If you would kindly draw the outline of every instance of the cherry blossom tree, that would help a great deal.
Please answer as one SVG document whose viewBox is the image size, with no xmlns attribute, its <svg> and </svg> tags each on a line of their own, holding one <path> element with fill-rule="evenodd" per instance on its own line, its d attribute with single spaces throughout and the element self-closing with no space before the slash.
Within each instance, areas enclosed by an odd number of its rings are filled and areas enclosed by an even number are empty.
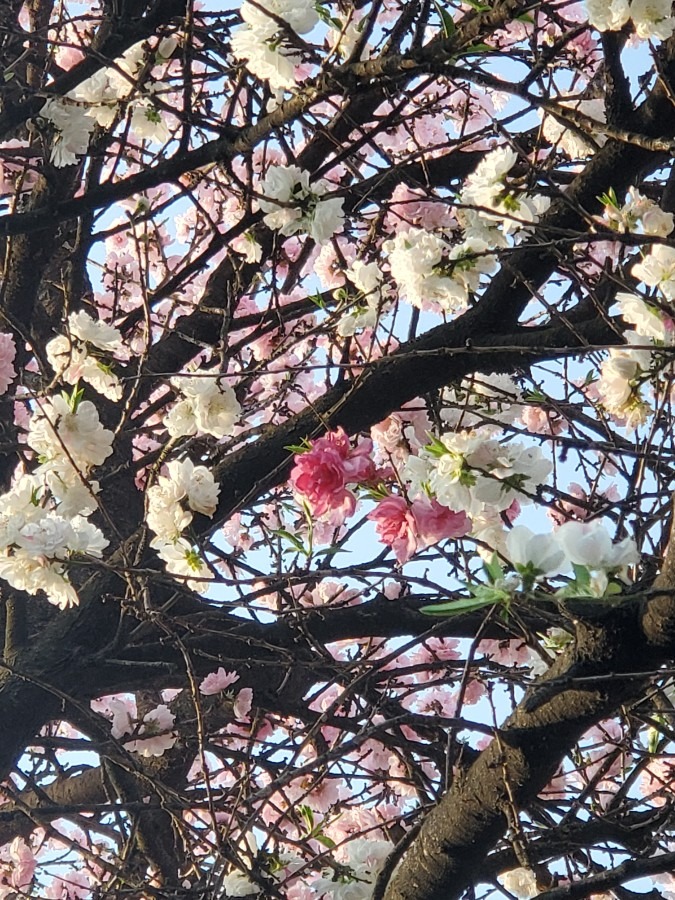
<svg viewBox="0 0 675 900">
<path fill-rule="evenodd" d="M 212 0 L 6 0 L 0 7 L 0 433 L 0 781 L 0 898 L 278 898 L 284 900 L 452 900 L 482 898 L 675 897 L 675 546 L 670 540 L 674 470 L 675 220 L 675 21 L 669 0 L 335 0 L 251 0 L 227 6 Z"/>
</svg>

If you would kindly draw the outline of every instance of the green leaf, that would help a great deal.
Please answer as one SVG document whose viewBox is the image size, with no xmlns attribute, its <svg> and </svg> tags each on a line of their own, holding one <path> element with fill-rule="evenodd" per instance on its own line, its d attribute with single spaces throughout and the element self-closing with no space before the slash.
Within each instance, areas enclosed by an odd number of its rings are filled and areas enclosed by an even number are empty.
<svg viewBox="0 0 675 900">
<path fill-rule="evenodd" d="M 432 434 L 428 432 L 428 436 L 430 443 L 423 448 L 432 455 L 439 458 L 448 454 L 448 449 L 443 442 Z"/>
<path fill-rule="evenodd" d="M 326 307 L 326 303 L 323 297 L 318 293 L 308 296 L 308 299 L 317 307 L 323 311 Z"/>
<path fill-rule="evenodd" d="M 576 564 L 573 564 L 573 568 L 575 579 L 577 589 L 581 592 L 589 592 L 590 590 L 591 582 L 590 573 L 587 567 Z"/>
<path fill-rule="evenodd" d="M 304 555 L 308 555 L 308 552 L 304 546 L 303 542 L 295 535 L 284 529 L 277 529 L 271 533 L 288 541 L 296 550 Z"/>
<path fill-rule="evenodd" d="M 72 413 L 76 413 L 80 403 L 84 395 L 84 389 L 79 389 L 76 384 L 71 393 L 62 392 L 62 396 L 68 405 Z"/>
<path fill-rule="evenodd" d="M 441 5 L 438 0 L 434 0 L 434 4 L 440 18 L 445 38 L 451 38 L 454 34 L 456 30 L 456 26 L 453 18 Z"/>
<path fill-rule="evenodd" d="M 611 581 L 608 585 L 605 591 L 605 597 L 609 597 L 619 595 L 623 593 L 623 589 L 621 585 L 614 581 Z"/>
<path fill-rule="evenodd" d="M 620 209 L 620 205 L 614 188 L 610 187 L 607 192 L 600 195 L 596 198 L 604 205 L 607 206 L 607 205 L 611 206 L 616 209 Z"/>
<path fill-rule="evenodd" d="M 320 3 L 316 3 L 314 7 L 319 17 L 325 24 L 330 25 L 340 31 L 342 30 L 343 24 L 340 20 L 332 16 L 327 8 Z"/>
<path fill-rule="evenodd" d="M 495 605 L 495 598 L 488 598 L 475 597 L 469 599 L 452 601 L 445 603 L 427 606 L 421 608 L 421 612 L 428 615 L 437 616 L 452 616 L 472 612 L 479 609 Z"/>
<path fill-rule="evenodd" d="M 523 401 L 530 403 L 542 403 L 546 402 L 548 398 L 543 392 L 538 389 L 533 389 L 533 390 L 526 392 L 523 397 Z"/>
<path fill-rule="evenodd" d="M 302 443 L 298 445 L 286 445 L 284 449 L 296 455 L 304 454 L 312 449 L 311 443 L 304 437 Z"/>
<path fill-rule="evenodd" d="M 305 822 L 307 826 L 308 831 L 311 833 L 314 827 L 314 821 L 313 812 L 311 808 L 307 805 L 301 805 L 298 810 L 301 816 Z"/>
<path fill-rule="evenodd" d="M 494 583 L 503 576 L 503 569 L 496 553 L 494 553 L 490 561 L 483 563 L 483 567 L 488 576 L 490 583 Z"/>
<path fill-rule="evenodd" d="M 478 43 L 472 45 L 464 50 L 459 51 L 457 55 L 462 56 L 472 55 L 486 53 L 484 52 L 492 53 L 496 52 L 495 48 L 484 43 Z"/>
<path fill-rule="evenodd" d="M 390 493 L 383 483 L 374 486 L 370 486 L 364 490 L 365 496 L 376 501 L 382 500 L 388 497 Z"/>
<path fill-rule="evenodd" d="M 321 833 L 314 835 L 314 839 L 329 849 L 333 849 L 337 846 L 336 842 L 326 835 Z"/>
</svg>

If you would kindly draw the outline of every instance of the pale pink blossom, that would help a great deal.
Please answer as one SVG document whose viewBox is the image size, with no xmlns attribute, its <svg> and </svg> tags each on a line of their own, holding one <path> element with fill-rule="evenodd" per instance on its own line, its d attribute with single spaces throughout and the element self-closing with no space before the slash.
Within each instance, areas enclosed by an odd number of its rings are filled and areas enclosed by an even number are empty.
<svg viewBox="0 0 675 900">
<path fill-rule="evenodd" d="M 44 895 L 49 900 L 84 900 L 90 893 L 92 887 L 88 876 L 85 872 L 75 871 L 71 871 L 68 875 L 55 877 L 46 889 Z"/>
<path fill-rule="evenodd" d="M 223 667 L 219 667 L 217 671 L 209 674 L 201 682 L 199 690 L 203 695 L 208 696 L 217 694 L 226 689 L 239 679 L 239 675 L 235 672 L 226 672 Z"/>
<path fill-rule="evenodd" d="M 521 411 L 520 418 L 523 424 L 528 431 L 535 434 L 557 435 L 566 429 L 567 425 L 563 418 L 550 410 L 540 406 L 534 405 L 525 405 Z"/>
<path fill-rule="evenodd" d="M 0 897 L 17 896 L 10 888 L 16 889 L 22 893 L 30 886 L 36 867 L 36 860 L 31 847 L 22 837 L 16 837 L 9 846 L 8 855 L 4 847 L 1 852 L 3 859 L 0 865 Z M 6 853 L 10 859 L 6 861 Z"/>
<path fill-rule="evenodd" d="M 142 757 L 161 756 L 176 743 L 178 736 L 176 732 L 169 731 L 174 724 L 175 718 L 166 705 L 162 704 L 149 712 L 143 717 L 143 722 L 138 731 L 139 739 L 125 743 L 124 748 L 132 752 L 138 752 Z"/>
<path fill-rule="evenodd" d="M 0 333 L 0 395 L 4 394 L 7 390 L 10 384 L 16 376 L 16 372 L 13 365 L 16 354 L 16 348 L 13 337 L 8 334 Z"/>
<path fill-rule="evenodd" d="M 238 692 L 233 708 L 233 712 L 236 719 L 240 721 L 248 721 L 248 716 L 250 712 L 252 705 L 253 692 L 251 688 L 244 688 Z"/>
</svg>

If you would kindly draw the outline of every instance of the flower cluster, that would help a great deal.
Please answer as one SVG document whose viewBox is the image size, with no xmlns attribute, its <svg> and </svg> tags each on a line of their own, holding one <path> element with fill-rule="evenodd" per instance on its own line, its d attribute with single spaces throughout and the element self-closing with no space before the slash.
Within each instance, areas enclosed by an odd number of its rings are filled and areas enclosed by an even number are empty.
<svg viewBox="0 0 675 900">
<path fill-rule="evenodd" d="M 69 315 L 67 323 L 67 334 L 58 336 L 47 343 L 46 354 L 50 364 L 59 378 L 71 385 L 77 385 L 80 379 L 89 384 L 98 392 L 114 401 L 119 401 L 122 396 L 122 388 L 118 377 L 113 373 L 110 363 L 102 360 L 101 353 L 105 354 L 105 359 L 109 359 L 112 354 L 122 349 L 122 339 L 118 329 L 100 320 L 95 320 L 83 311 Z"/>
<path fill-rule="evenodd" d="M 598 146 L 602 147 L 606 141 L 606 136 L 593 132 L 591 139 L 587 138 L 581 130 L 571 128 L 565 123 L 564 118 L 559 119 L 550 114 L 546 114 L 543 119 L 543 125 L 542 132 L 545 139 L 572 159 L 578 159 L 586 157 L 592 154 Z M 587 100 L 566 100 L 560 101 L 560 106 L 573 109 L 596 121 L 600 127 L 606 122 L 604 102 L 601 98 Z"/>
<path fill-rule="evenodd" d="M 634 539 L 626 538 L 614 544 L 603 522 L 598 520 L 583 522 L 569 520 L 551 533 L 535 534 L 527 527 L 522 525 L 512 528 L 506 539 L 505 555 L 525 578 L 535 580 L 550 574 L 560 574 L 572 567 L 581 567 L 592 574 L 581 584 L 581 593 L 601 597 L 605 595 L 609 582 L 609 576 L 614 575 L 625 578 L 626 567 L 636 564 L 640 559 Z"/>
<path fill-rule="evenodd" d="M 605 203 L 603 221 L 606 221 L 610 228 L 620 233 L 642 233 L 653 236 L 668 237 L 675 227 L 675 220 L 672 213 L 664 211 L 653 201 L 643 195 L 633 187 L 629 187 L 627 201 L 621 207 L 613 189 L 608 191 L 604 198 Z M 662 245 L 657 245 L 652 249 L 657 250 Z"/>
<path fill-rule="evenodd" d="M 508 510 L 515 503 L 521 505 L 531 503 L 538 488 L 545 483 L 552 469 L 552 464 L 543 455 L 540 449 L 514 441 L 503 443 L 491 436 L 489 429 L 449 433 L 436 441 L 415 457 L 410 457 L 406 466 L 406 476 L 419 489 L 426 484 L 440 503 L 452 509 L 466 511 L 472 518 L 489 510 L 494 513 Z"/>
<path fill-rule="evenodd" d="M 382 274 L 379 266 L 376 262 L 365 263 L 361 260 L 356 260 L 345 274 L 348 280 L 357 291 L 357 304 L 341 317 L 337 327 L 338 334 L 343 337 L 352 336 L 358 331 L 368 328 L 373 328 L 377 324 L 380 306 L 383 294 L 382 285 Z"/>
<path fill-rule="evenodd" d="M 99 529 L 86 519 L 96 508 L 97 482 L 85 479 L 91 469 L 102 464 L 112 451 L 112 434 L 101 425 L 95 406 L 90 401 L 80 401 L 76 393 L 70 400 L 59 396 L 43 401 L 30 420 L 26 443 L 38 454 L 40 464 L 31 475 L 18 471 L 12 488 L 0 497 L 0 576 L 17 589 L 33 594 L 43 591 L 51 603 L 63 608 L 77 604 L 78 598 L 67 572 L 67 562 L 71 557 L 84 554 L 99 559 L 108 543 Z"/>
<path fill-rule="evenodd" d="M 340 428 L 314 441 L 310 450 L 296 456 L 295 465 L 291 473 L 290 482 L 295 492 L 308 505 L 312 515 L 328 520 L 331 524 L 338 525 L 354 512 L 356 505 L 356 496 L 347 486 L 371 482 L 376 474 L 375 466 L 371 459 L 372 442 L 368 439 L 362 441 L 353 449 L 344 430 Z"/>
<path fill-rule="evenodd" d="M 479 238 L 470 238 L 458 245 L 452 246 L 440 236 L 413 226 L 407 231 L 398 233 L 395 238 L 384 243 L 383 248 L 388 255 L 392 275 L 402 295 L 413 305 L 419 308 L 433 308 L 435 304 L 445 311 L 456 312 L 466 308 L 470 295 L 477 291 L 481 276 L 494 273 L 497 266 L 495 256 L 487 252 L 488 244 Z"/>
<path fill-rule="evenodd" d="M 424 497 L 417 498 L 409 504 L 402 496 L 392 495 L 380 501 L 374 510 L 368 514 L 368 518 L 376 523 L 376 532 L 380 540 L 392 548 L 398 562 L 402 564 L 417 552 L 435 544 L 444 539 L 461 537 L 471 531 L 471 522 L 464 512 L 456 512 L 440 504 L 437 500 Z"/>
<path fill-rule="evenodd" d="M 12 336 L 8 334 L 0 333 L 0 396 L 7 391 L 10 384 L 16 376 L 16 372 L 13 365 L 16 354 L 16 347 Z"/>
<path fill-rule="evenodd" d="M 499 147 L 486 155 L 465 182 L 458 201 L 464 206 L 477 208 L 479 215 L 490 223 L 499 223 L 505 235 L 511 234 L 537 222 L 550 204 L 550 199 L 540 195 L 530 195 L 510 188 L 506 183 L 506 177 L 517 161 L 517 154 L 508 147 Z"/>
<path fill-rule="evenodd" d="M 137 739 L 126 741 L 123 746 L 129 751 L 138 753 L 145 758 L 162 756 L 166 751 L 174 746 L 178 738 L 178 734 L 171 730 L 175 722 L 175 716 L 164 703 L 146 713 L 142 720 L 138 721 L 134 703 L 116 697 L 109 699 L 106 705 L 106 712 L 112 715 L 112 736 L 119 740 L 130 735 L 136 735 Z"/>
<path fill-rule="evenodd" d="M 326 244 L 333 235 L 342 229 L 344 216 L 342 211 L 343 199 L 335 197 L 325 197 L 332 185 L 321 178 L 310 185 L 309 173 L 294 165 L 289 166 L 271 165 L 258 188 L 263 199 L 258 200 L 261 210 L 265 213 L 264 222 L 271 228 L 286 236 L 304 232 L 319 244 Z"/>
<path fill-rule="evenodd" d="M 610 415 L 624 422 L 627 428 L 632 429 L 645 422 L 651 408 L 641 392 L 641 387 L 648 382 L 652 363 L 652 352 L 643 345 L 652 343 L 650 338 L 640 336 L 637 331 L 630 331 L 625 334 L 627 341 L 625 345 L 610 349 L 608 357 L 602 362 L 598 390 L 604 407 Z M 643 304 L 646 312 L 640 318 L 649 326 L 656 323 L 657 316 L 650 316 L 648 304 Z M 641 300 L 631 297 L 629 306 L 635 308 Z"/>
<path fill-rule="evenodd" d="M 138 77 L 147 56 L 147 44 L 143 41 L 133 45 L 111 65 L 101 69 L 64 96 L 51 98 L 41 107 L 40 116 L 51 123 L 56 132 L 51 148 L 51 161 L 57 168 L 76 164 L 79 157 L 87 153 L 90 138 L 96 125 L 107 129 L 112 127 L 118 115 L 121 102 L 129 101 L 130 127 L 138 139 L 154 140 L 164 143 L 169 135 L 166 124 L 152 100 L 152 84 L 145 95 L 128 101 L 137 86 Z M 156 61 L 167 59 L 176 47 L 175 38 L 163 38 L 155 52 Z"/>
<path fill-rule="evenodd" d="M 671 17 L 672 5 L 670 0 L 586 0 L 586 5 L 589 23 L 599 31 L 619 31 L 631 18 L 637 35 L 642 39 L 655 39 L 665 40 L 669 38 L 675 28 L 675 18 Z"/>
<path fill-rule="evenodd" d="M 211 472 L 204 466 L 196 466 L 189 460 L 173 460 L 166 465 L 166 474 L 158 477 L 157 482 L 146 490 L 148 527 L 156 534 L 150 543 L 165 564 L 168 572 L 181 581 L 186 581 L 188 587 L 200 593 L 204 593 L 213 574 L 193 544 L 181 535 L 192 521 L 194 512 L 212 517 L 216 510 L 219 490 Z"/>
<path fill-rule="evenodd" d="M 248 70 L 259 79 L 267 81 L 273 91 L 283 91 L 296 85 L 295 68 L 301 61 L 301 56 L 293 47 L 293 36 L 309 33 L 319 21 L 315 6 L 310 0 L 270 0 L 263 6 L 245 1 L 241 7 L 241 16 L 245 24 L 232 32 L 231 41 L 232 53 L 236 59 L 246 61 Z M 288 24 L 286 28 L 279 27 L 278 18 Z"/>
<path fill-rule="evenodd" d="M 240 414 L 241 408 L 231 387 L 225 383 L 219 372 L 205 371 L 196 376 L 177 376 L 171 379 L 171 384 L 183 397 L 170 411 L 165 419 L 166 427 L 172 438 L 196 435 L 210 435 L 219 439 L 231 435 L 236 421 Z"/>
</svg>

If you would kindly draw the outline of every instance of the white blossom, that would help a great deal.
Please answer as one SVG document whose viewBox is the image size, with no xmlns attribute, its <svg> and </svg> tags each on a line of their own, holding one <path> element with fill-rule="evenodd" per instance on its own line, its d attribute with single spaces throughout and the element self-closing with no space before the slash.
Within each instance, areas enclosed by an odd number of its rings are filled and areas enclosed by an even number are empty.
<svg viewBox="0 0 675 900">
<path fill-rule="evenodd" d="M 365 263 L 361 260 L 356 260 L 345 274 L 348 280 L 356 289 L 364 300 L 366 305 L 357 304 L 354 309 L 343 315 L 338 324 L 337 331 L 340 336 L 345 337 L 355 334 L 357 330 L 374 327 L 377 323 L 379 307 L 382 299 L 382 273 L 378 264 L 374 262 Z"/>
<path fill-rule="evenodd" d="M 556 536 L 552 533 L 536 534 L 526 526 L 520 525 L 511 529 L 506 538 L 506 555 L 514 565 L 524 567 L 531 567 L 538 576 L 560 571 L 566 560 L 565 553 L 560 546 Z"/>
<path fill-rule="evenodd" d="M 500 374 L 486 375 L 480 373 L 463 379 L 459 386 L 444 388 L 443 397 L 444 403 L 440 415 L 443 421 L 453 427 L 470 428 L 480 424 L 485 416 L 506 423 L 513 423 L 522 412 L 521 391 L 511 376 Z"/>
<path fill-rule="evenodd" d="M 645 234 L 664 237 L 670 234 L 675 226 L 675 220 L 672 213 L 664 211 L 653 201 L 643 195 L 635 187 L 630 187 L 628 191 L 628 199 L 621 208 L 613 200 L 605 205 L 604 214 L 611 228 L 621 233 L 637 233 L 640 225 Z"/>
<path fill-rule="evenodd" d="M 252 28 L 269 36 L 276 34 L 279 29 L 277 22 L 268 15 L 268 11 L 288 23 L 291 29 L 300 35 L 308 33 L 318 24 L 319 18 L 314 4 L 308 0 L 266 0 L 265 5 L 254 5 L 247 0 L 243 1 L 240 12 L 242 19 Z"/>
<path fill-rule="evenodd" d="M 470 294 L 477 291 L 481 275 L 494 272 L 496 263 L 494 256 L 485 253 L 487 246 L 484 242 L 472 238 L 453 248 L 442 237 L 414 226 L 409 231 L 397 234 L 394 239 L 384 242 L 383 249 L 388 255 L 391 272 L 400 292 L 412 305 L 421 308 L 426 304 L 436 303 L 445 311 L 459 311 L 465 308 Z"/>
<path fill-rule="evenodd" d="M 69 316 L 67 324 L 68 334 L 55 337 L 46 344 L 46 355 L 57 376 L 67 383 L 75 385 L 82 379 L 100 393 L 114 401 L 120 401 L 122 394 L 122 388 L 118 378 L 113 372 L 110 365 L 97 357 L 101 352 L 111 354 L 122 349 L 121 333 L 116 328 L 100 320 L 94 319 L 82 310 Z"/>
<path fill-rule="evenodd" d="M 221 883 L 221 887 L 225 896 L 229 898 L 239 898 L 243 897 L 256 896 L 261 892 L 261 888 L 251 881 L 244 875 L 238 872 L 233 872 L 223 877 Z"/>
<path fill-rule="evenodd" d="M 664 343 L 671 343 L 673 335 L 672 320 L 670 327 L 666 324 L 666 320 L 663 313 L 643 300 L 639 295 L 623 292 L 617 294 L 616 299 L 623 319 L 635 327 L 636 332 L 640 335 Z"/>
<path fill-rule="evenodd" d="M 178 738 L 177 732 L 170 731 L 175 722 L 175 717 L 163 703 L 146 714 L 143 719 L 143 723 L 138 730 L 139 739 L 124 743 L 125 749 L 138 753 L 145 758 L 162 756 L 166 751 L 174 746 Z"/>
<path fill-rule="evenodd" d="M 95 405 L 89 401 L 80 401 L 74 410 L 64 397 L 55 396 L 42 401 L 30 421 L 27 439 L 27 444 L 47 462 L 65 457 L 68 461 L 66 465 L 71 462 L 82 472 L 86 473 L 91 467 L 101 465 L 112 452 L 113 433 L 102 426 Z"/>
<path fill-rule="evenodd" d="M 310 184 L 309 173 L 294 165 L 288 166 L 270 165 L 258 188 L 264 199 L 259 200 L 260 209 L 265 213 L 264 220 L 267 225 L 287 236 L 304 231 L 319 244 L 325 244 L 336 233 L 342 229 L 344 216 L 342 209 L 343 199 L 325 196 L 332 186 L 322 178 Z"/>
<path fill-rule="evenodd" d="M 617 571 L 627 566 L 638 564 L 639 556 L 635 542 L 632 538 L 626 538 L 617 543 L 613 542 L 603 522 L 595 520 L 588 522 L 571 521 L 563 524 L 556 530 L 556 538 L 570 562 L 595 570 Z"/>
<path fill-rule="evenodd" d="M 197 434 L 209 434 L 219 439 L 226 437 L 233 433 L 235 423 L 240 414 L 241 409 L 233 390 L 217 372 L 206 371 L 197 376 L 177 376 L 171 379 L 171 383 L 185 398 L 174 406 L 165 419 L 165 424 L 171 437 L 179 437 Z"/>
<path fill-rule="evenodd" d="M 552 145 L 556 146 L 572 159 L 584 158 L 595 152 L 596 146 L 603 147 L 607 139 L 602 132 L 602 126 L 606 121 L 604 100 L 596 98 L 588 100 L 561 100 L 559 105 L 563 108 L 567 107 L 577 111 L 594 120 L 600 127 L 591 134 L 587 136 L 583 130 L 574 128 L 564 121 L 564 110 L 561 114 L 561 120 L 549 113 L 545 114 L 543 120 L 543 135 Z"/>
<path fill-rule="evenodd" d="M 489 437 L 482 431 L 443 435 L 439 443 L 447 449 L 443 454 L 438 447 L 434 452 L 435 464 L 428 481 L 439 502 L 455 510 L 463 510 L 472 517 L 487 506 L 497 511 L 507 510 L 516 500 L 521 504 L 532 503 L 532 494 L 545 482 L 553 466 L 543 455 L 539 448 L 526 446 L 517 442 L 502 443 Z"/>
<path fill-rule="evenodd" d="M 660 244 L 653 246 L 643 260 L 633 266 L 631 272 L 634 277 L 650 287 L 657 287 L 668 301 L 675 300 L 675 248 Z"/>
<path fill-rule="evenodd" d="M 508 147 L 499 147 L 487 154 L 465 181 L 459 200 L 461 205 L 479 207 L 476 211 L 480 217 L 498 223 L 504 234 L 510 234 L 526 229 L 528 225 L 535 224 L 550 205 L 550 200 L 542 196 L 530 196 L 524 193 L 511 190 L 506 185 L 506 177 L 517 160 L 517 154 Z"/>
<path fill-rule="evenodd" d="M 675 28 L 675 19 L 671 16 L 672 6 L 671 0 L 632 0 L 630 11 L 638 37 L 647 40 L 656 38 L 660 40 L 665 40 L 669 38 Z"/>
<path fill-rule="evenodd" d="M 208 589 L 208 581 L 213 579 L 213 573 L 199 554 L 188 541 L 183 538 L 170 542 L 163 541 L 159 538 L 154 538 L 151 545 L 165 563 L 167 572 L 180 580 L 184 580 L 188 588 L 203 595 Z"/>
<path fill-rule="evenodd" d="M 164 144 L 170 139 L 170 132 L 165 118 L 160 110 L 153 104 L 149 98 L 143 98 L 134 102 L 131 107 L 131 114 L 130 125 L 135 137 L 140 140 L 144 140 Z"/>
<path fill-rule="evenodd" d="M 230 42 L 232 53 L 235 58 L 247 62 L 247 67 L 251 73 L 261 80 L 267 81 L 272 90 L 282 91 L 295 87 L 295 69 L 302 61 L 299 53 L 286 45 L 255 30 L 247 27 L 232 30 Z"/>
<path fill-rule="evenodd" d="M 608 358 L 601 363 L 601 376 L 597 386 L 604 406 L 611 415 L 626 419 L 627 428 L 635 428 L 644 421 L 649 411 L 649 407 L 639 393 L 641 385 L 650 369 L 652 356 L 651 350 L 635 348 L 632 344 L 650 344 L 652 339 L 638 335 L 634 330 L 624 334 L 627 344 L 610 349 Z"/>
<path fill-rule="evenodd" d="M 146 520 L 150 529 L 163 541 L 175 541 L 192 521 L 192 513 L 197 512 L 211 517 L 216 509 L 219 487 L 216 483 L 211 472 L 205 466 L 196 466 L 189 460 L 173 460 L 167 464 L 167 474 L 159 476 L 156 483 L 146 490 L 147 506 Z"/>
<path fill-rule="evenodd" d="M 539 890 L 537 886 L 536 877 L 533 871 L 527 868 L 520 867 L 501 874 L 498 877 L 499 882 L 503 885 L 506 890 L 517 897 L 521 900 L 530 900 L 539 894 Z"/>
<path fill-rule="evenodd" d="M 40 111 L 40 116 L 50 122 L 57 131 L 53 140 L 50 158 L 55 167 L 64 167 L 77 164 L 80 156 L 85 155 L 88 151 L 89 141 L 94 128 L 94 122 L 87 114 L 86 108 L 79 104 L 66 98 L 50 98 L 43 106 Z"/>
<path fill-rule="evenodd" d="M 33 550 L 18 548 L 11 551 L 6 549 L 4 555 L 0 554 L 0 577 L 7 581 L 12 587 L 32 595 L 42 591 L 46 594 L 49 601 L 63 609 L 76 605 L 79 601 L 75 590 L 68 578 L 62 562 L 48 559 L 42 556 L 36 556 Z"/>
<path fill-rule="evenodd" d="M 624 26 L 630 17 L 630 11 L 629 0 L 586 0 L 586 5 L 589 23 L 599 31 L 618 30 Z"/>
</svg>

